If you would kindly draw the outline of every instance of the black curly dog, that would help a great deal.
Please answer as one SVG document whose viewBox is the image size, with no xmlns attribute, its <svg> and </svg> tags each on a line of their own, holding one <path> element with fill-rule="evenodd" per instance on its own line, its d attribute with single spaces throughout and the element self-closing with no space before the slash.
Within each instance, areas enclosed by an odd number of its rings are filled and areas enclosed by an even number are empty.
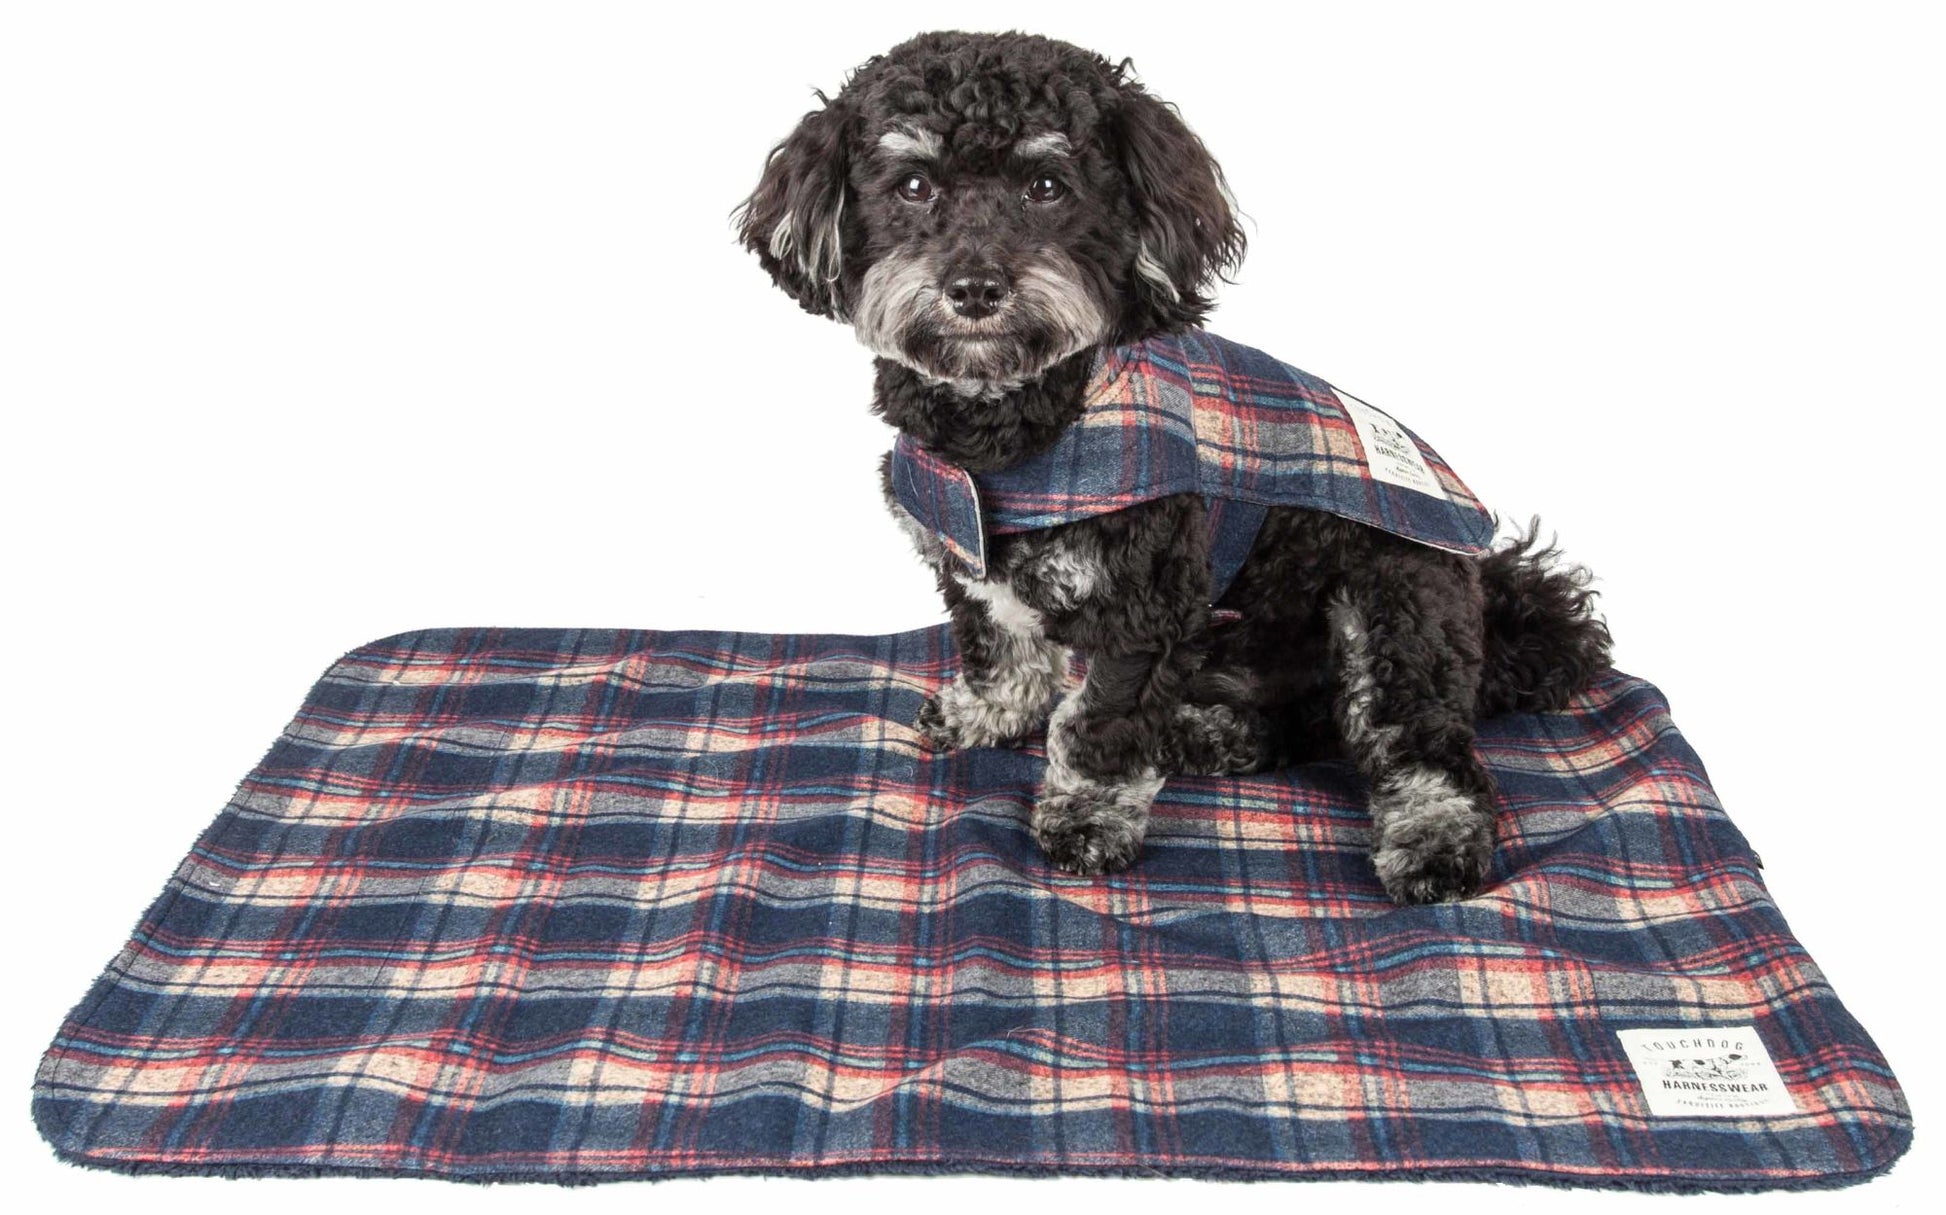
<svg viewBox="0 0 1946 1215">
<path fill-rule="evenodd" d="M 1585 571 L 1557 569 L 1529 535 L 1481 559 L 1451 555 L 1327 513 L 1273 507 L 1240 574 L 1217 606 L 1241 613 L 1241 622 L 1211 629 L 1204 501 L 1192 493 L 1037 532 L 992 538 L 987 579 L 977 579 L 914 527 L 950 610 L 963 673 L 924 707 L 918 725 L 934 746 L 1005 746 L 1046 724 L 1049 765 L 1031 829 L 1054 864 L 1083 874 L 1122 869 L 1137 857 L 1152 801 L 1167 774 L 1240 772 L 1311 758 L 1349 758 L 1369 784 L 1377 873 L 1393 899 L 1411 904 L 1464 897 L 1487 878 L 1494 846 L 1493 786 L 1472 752 L 1476 717 L 1560 707 L 1608 662 L 1609 634 L 1592 613 Z M 869 60 L 770 154 L 760 183 L 738 210 L 740 237 L 778 284 L 808 311 L 848 323 L 877 357 L 874 411 L 939 455 L 974 472 L 997 471 L 1045 449 L 1077 415 L 1096 349 L 1200 324 L 1215 280 L 1239 263 L 1245 244 L 1221 169 L 1175 111 L 1101 56 L 1042 36 L 953 33 L 924 34 Z M 1070 650 L 1085 657 L 1086 679 L 1062 695 Z"/>
</svg>

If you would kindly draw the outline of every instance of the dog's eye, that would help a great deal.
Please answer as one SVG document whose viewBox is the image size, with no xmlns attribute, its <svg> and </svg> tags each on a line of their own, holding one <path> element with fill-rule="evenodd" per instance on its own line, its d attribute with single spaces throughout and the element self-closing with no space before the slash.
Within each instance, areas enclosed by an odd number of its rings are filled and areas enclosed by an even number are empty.
<svg viewBox="0 0 1946 1215">
<path fill-rule="evenodd" d="M 1062 197 L 1066 191 L 1062 183 L 1050 176 L 1041 176 L 1033 181 L 1027 188 L 1026 197 L 1029 201 L 1040 203 L 1052 202 Z"/>
<path fill-rule="evenodd" d="M 901 197 L 911 202 L 925 202 L 931 200 L 934 194 L 933 184 L 925 177 L 916 173 L 907 176 L 899 183 L 898 191 Z"/>
</svg>

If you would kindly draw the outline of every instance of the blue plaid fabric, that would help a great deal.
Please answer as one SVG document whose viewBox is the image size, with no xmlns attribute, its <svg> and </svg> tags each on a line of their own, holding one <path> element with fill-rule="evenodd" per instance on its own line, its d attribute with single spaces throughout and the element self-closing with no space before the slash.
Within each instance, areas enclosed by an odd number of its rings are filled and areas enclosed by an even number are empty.
<svg viewBox="0 0 1946 1215">
<path fill-rule="evenodd" d="M 1239 1177 L 1465 1177 L 1613 1186 L 1751 1188 L 1839 1184 L 1873 1176 L 1907 1149 L 1911 1121 L 1888 1065 L 1790 931 L 1654 687 L 1612 674 L 1564 713 L 1485 722 L 1478 745 L 1504 804 L 1493 878 L 1475 899 L 1435 907 L 1393 907 L 1372 872 L 1362 790 L 1340 766 L 1167 782 L 1140 863 L 1113 878 L 1075 878 L 1045 864 L 1024 825 L 1045 760 L 1037 746 L 937 755 L 905 723 L 953 671 L 949 635 L 935 628 L 881 637 L 518 629 L 417 631 L 358 648 L 327 672 L 56 1037 L 37 1074 L 32 1111 L 63 1157 L 106 1168 L 214 1173 L 313 1171 L 581 1181 L 728 1171 L 1010 1171 Z M 1677 1034 L 1741 1026 L 1771 1055 L 1796 1112 L 1758 1117 L 1658 1116 L 1619 1038 L 1634 1028 Z"/>
<path fill-rule="evenodd" d="M 1169 495 L 1198 492 L 1215 506 L 1210 515 L 1216 597 L 1240 568 L 1266 506 L 1300 506 L 1350 518 L 1435 547 L 1462 553 L 1482 553 L 1494 538 L 1493 517 L 1429 445 L 1379 411 L 1262 352 L 1198 329 L 1103 351 L 1085 391 L 1085 410 L 1048 451 L 1000 472 L 971 474 L 937 457 L 904 435 L 895 442 L 892 458 L 893 491 L 901 506 L 978 576 L 985 576 L 985 538 L 1036 530 L 1112 512 Z M 1409 451 L 1367 452 L 1367 443 L 1390 437 Z M 1385 434 L 1362 433 L 1357 419 L 1381 418 Z M 1415 470 L 1414 477 L 1387 476 L 1400 460 Z"/>
</svg>

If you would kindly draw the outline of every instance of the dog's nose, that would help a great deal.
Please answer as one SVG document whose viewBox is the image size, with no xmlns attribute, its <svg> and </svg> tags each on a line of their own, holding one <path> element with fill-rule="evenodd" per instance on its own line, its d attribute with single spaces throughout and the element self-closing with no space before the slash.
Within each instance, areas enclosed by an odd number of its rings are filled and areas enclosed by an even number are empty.
<svg viewBox="0 0 1946 1215">
<path fill-rule="evenodd" d="M 1009 293 L 1009 287 L 1004 277 L 996 270 L 982 269 L 956 275 L 948 284 L 945 293 L 957 315 L 974 319 L 984 318 L 996 312 Z"/>
</svg>

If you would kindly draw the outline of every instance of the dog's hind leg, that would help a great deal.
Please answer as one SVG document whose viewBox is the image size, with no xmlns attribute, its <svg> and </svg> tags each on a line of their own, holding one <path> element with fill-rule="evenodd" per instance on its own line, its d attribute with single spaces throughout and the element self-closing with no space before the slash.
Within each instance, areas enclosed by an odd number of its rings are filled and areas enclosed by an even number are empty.
<svg viewBox="0 0 1946 1215">
<path fill-rule="evenodd" d="M 1465 596 L 1451 593 L 1456 587 L 1396 571 L 1341 588 L 1329 604 L 1331 655 L 1338 686 L 1332 707 L 1345 752 L 1367 781 L 1376 835 L 1372 855 L 1385 891 L 1398 903 L 1428 903 L 1464 897 L 1479 887 L 1490 869 L 1494 843 L 1492 781 L 1472 753 L 1475 693 L 1480 665 L 1477 619 L 1469 632 Z"/>
<path fill-rule="evenodd" d="M 1005 582 L 948 578 L 948 605 L 961 666 L 960 675 L 922 705 L 916 726 L 931 745 L 946 750 L 974 747 L 1012 745 L 1034 731 L 1045 719 L 1049 707 L 1067 672 L 1068 649 L 1045 634 L 1039 615 L 1013 594 Z"/>
</svg>

